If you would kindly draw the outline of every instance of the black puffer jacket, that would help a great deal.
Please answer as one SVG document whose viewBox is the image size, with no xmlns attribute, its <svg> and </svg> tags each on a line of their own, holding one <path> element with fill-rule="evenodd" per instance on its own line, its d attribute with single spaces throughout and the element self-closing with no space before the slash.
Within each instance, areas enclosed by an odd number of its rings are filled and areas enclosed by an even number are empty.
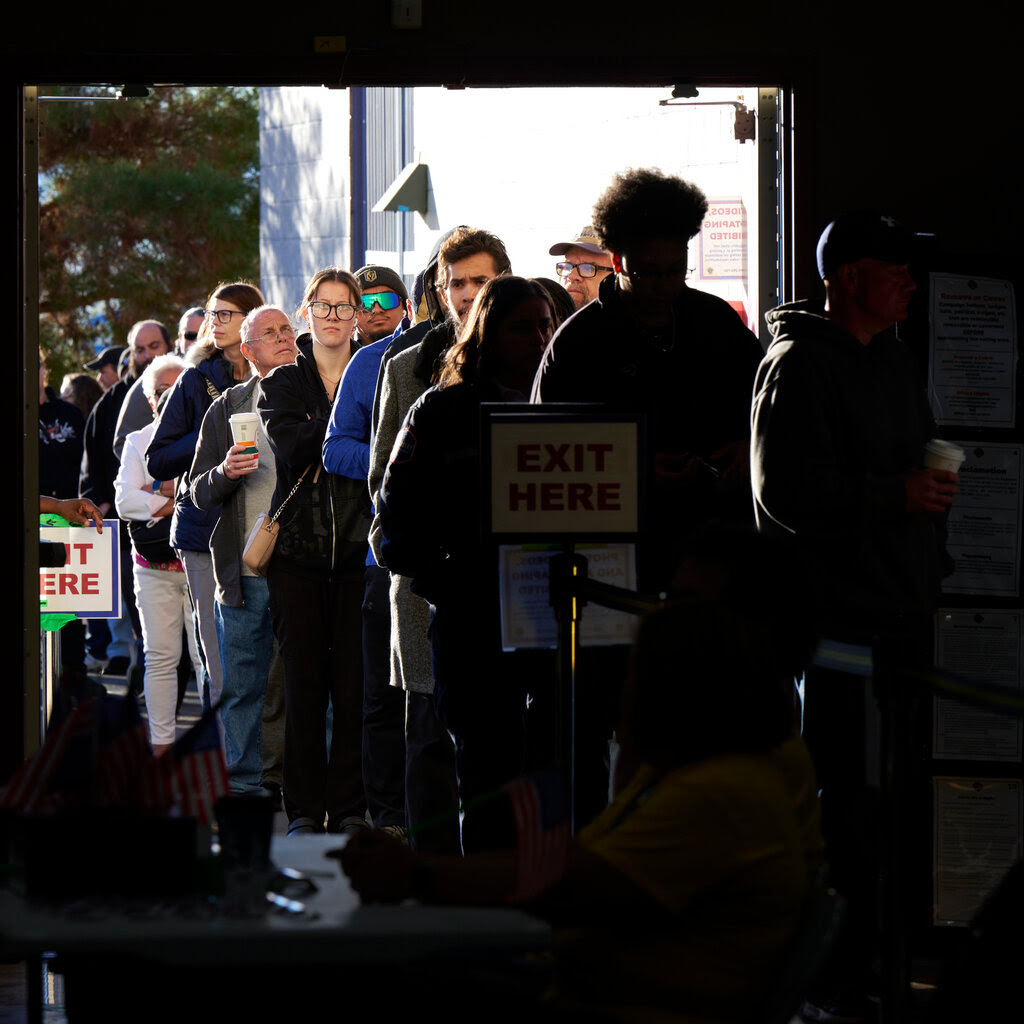
<svg viewBox="0 0 1024 1024">
<path fill-rule="evenodd" d="M 331 407 L 314 359 L 310 335 L 304 334 L 297 339 L 298 355 L 295 363 L 277 367 L 262 380 L 257 407 L 276 459 L 277 482 L 271 511 L 275 513 L 308 466 L 313 465 L 278 520 L 281 527 L 273 559 L 286 561 L 290 572 L 319 576 L 361 574 L 364 567 L 367 539 L 371 518 L 366 483 L 326 472 L 320 460 Z"/>
</svg>

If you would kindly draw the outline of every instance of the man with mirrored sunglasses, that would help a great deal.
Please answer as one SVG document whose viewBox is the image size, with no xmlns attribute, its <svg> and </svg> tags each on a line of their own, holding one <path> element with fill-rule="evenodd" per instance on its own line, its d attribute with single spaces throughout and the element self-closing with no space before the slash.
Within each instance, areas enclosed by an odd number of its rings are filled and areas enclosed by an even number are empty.
<svg viewBox="0 0 1024 1024">
<path fill-rule="evenodd" d="M 378 265 L 366 265 L 354 273 L 362 290 L 361 304 L 358 311 L 358 333 L 363 346 L 385 339 L 390 340 L 408 328 L 412 321 L 413 312 L 406 285 L 400 276 L 389 267 Z"/>
<path fill-rule="evenodd" d="M 612 272 L 611 256 L 601 245 L 591 224 L 582 229 L 573 241 L 555 243 L 549 250 L 550 255 L 563 257 L 555 266 L 559 280 L 571 297 L 577 309 L 597 298 L 600 283 Z"/>
</svg>

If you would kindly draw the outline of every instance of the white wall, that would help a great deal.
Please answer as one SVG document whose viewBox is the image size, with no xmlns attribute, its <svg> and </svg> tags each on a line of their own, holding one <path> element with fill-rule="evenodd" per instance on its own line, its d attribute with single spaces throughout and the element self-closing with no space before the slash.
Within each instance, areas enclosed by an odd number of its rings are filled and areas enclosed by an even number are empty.
<svg viewBox="0 0 1024 1024">
<path fill-rule="evenodd" d="M 273 88 L 260 90 L 260 140 L 261 174 L 260 259 L 262 288 L 269 302 L 280 304 L 291 314 L 298 305 L 306 282 L 317 269 L 334 264 L 347 266 L 350 249 L 349 140 L 349 95 L 347 91 L 307 88 Z"/>
</svg>

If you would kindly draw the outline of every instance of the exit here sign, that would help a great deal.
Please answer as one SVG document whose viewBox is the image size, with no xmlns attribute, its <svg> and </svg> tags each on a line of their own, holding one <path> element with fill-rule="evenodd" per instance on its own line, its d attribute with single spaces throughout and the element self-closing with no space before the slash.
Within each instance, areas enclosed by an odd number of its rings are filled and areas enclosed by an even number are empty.
<svg viewBox="0 0 1024 1024">
<path fill-rule="evenodd" d="M 542 413 L 528 417 L 495 415 L 490 422 L 490 466 L 491 530 L 499 534 L 594 534 L 609 535 L 637 533 L 639 521 L 638 449 L 639 429 L 636 420 L 610 420 L 556 417 L 546 421 Z"/>
</svg>

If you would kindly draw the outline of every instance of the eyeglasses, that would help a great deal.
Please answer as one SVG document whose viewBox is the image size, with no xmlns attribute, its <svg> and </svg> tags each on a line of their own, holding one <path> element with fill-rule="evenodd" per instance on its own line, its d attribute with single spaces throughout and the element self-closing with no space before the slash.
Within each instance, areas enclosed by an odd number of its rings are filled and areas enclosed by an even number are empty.
<svg viewBox="0 0 1024 1024">
<path fill-rule="evenodd" d="M 290 324 L 277 329 L 269 328 L 262 332 L 258 337 L 250 339 L 250 341 L 270 342 L 275 341 L 279 338 L 289 339 L 295 337 L 295 330 Z"/>
<path fill-rule="evenodd" d="M 348 303 L 331 304 L 322 300 L 317 300 L 310 303 L 308 307 L 313 316 L 319 319 L 326 319 L 332 311 L 335 311 L 338 319 L 344 321 L 351 320 L 356 312 L 356 307 Z"/>
<path fill-rule="evenodd" d="M 382 311 L 389 311 L 398 308 L 401 303 L 401 299 L 397 293 L 393 291 L 385 291 L 361 296 L 362 310 L 359 312 L 364 312 L 369 313 L 373 311 L 374 305 L 378 305 Z"/>
<path fill-rule="evenodd" d="M 574 269 L 578 274 L 581 278 L 591 278 L 595 276 L 598 271 L 611 271 L 612 267 L 594 264 L 595 263 L 584 263 L 574 264 L 568 261 L 556 263 L 556 271 L 560 277 L 569 277 Z"/>
<path fill-rule="evenodd" d="M 244 318 L 246 314 L 240 311 L 223 310 L 203 310 L 202 315 L 208 319 L 215 319 L 222 324 L 229 324 L 233 316 L 239 316 Z"/>
<path fill-rule="evenodd" d="M 198 332 L 194 331 L 185 331 L 182 338 L 186 341 L 193 342 L 197 339 Z"/>
</svg>

